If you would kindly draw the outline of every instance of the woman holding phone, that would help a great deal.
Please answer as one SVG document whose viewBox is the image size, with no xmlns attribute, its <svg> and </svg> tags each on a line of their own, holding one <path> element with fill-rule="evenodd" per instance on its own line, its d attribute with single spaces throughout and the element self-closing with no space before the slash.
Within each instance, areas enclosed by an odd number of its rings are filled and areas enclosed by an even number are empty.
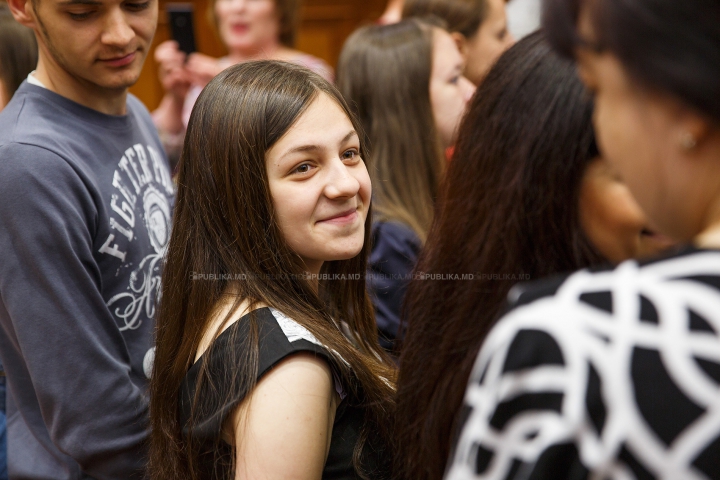
<svg viewBox="0 0 720 480">
<path fill-rule="evenodd" d="M 296 37 L 300 0 L 212 0 L 209 5 L 207 16 L 228 52 L 226 56 L 218 59 L 199 53 L 194 53 L 188 56 L 180 50 L 177 42 L 171 40 L 161 43 L 155 51 L 155 58 L 159 64 L 159 74 L 165 93 L 160 105 L 153 113 L 153 118 L 171 160 L 177 161 L 192 108 L 202 89 L 214 77 L 229 66 L 247 61 L 268 59 L 285 61 L 305 66 L 332 82 L 333 78 L 333 69 L 321 59 L 294 49 Z"/>
<path fill-rule="evenodd" d="M 371 183 L 363 160 L 364 148 L 359 129 L 338 91 L 324 79 L 304 68 L 283 62 L 259 61 L 231 67 L 214 79 L 201 94 L 191 117 L 178 175 L 179 188 L 158 316 L 157 350 L 151 384 L 151 474 L 153 479 L 214 478 L 384 479 L 389 475 L 391 424 L 394 401 L 395 370 L 376 340 L 372 310 L 363 281 L 369 245 Z"/>
</svg>

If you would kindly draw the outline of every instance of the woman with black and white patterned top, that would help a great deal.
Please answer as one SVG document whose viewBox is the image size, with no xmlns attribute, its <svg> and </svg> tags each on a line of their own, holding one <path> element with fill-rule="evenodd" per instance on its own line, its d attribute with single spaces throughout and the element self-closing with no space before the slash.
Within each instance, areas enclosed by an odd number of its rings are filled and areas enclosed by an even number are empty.
<svg viewBox="0 0 720 480">
<path fill-rule="evenodd" d="M 582 271 L 573 275 L 522 286 L 511 292 L 511 310 L 489 333 L 480 351 L 469 384 L 446 479 L 631 479 L 720 479 L 720 168 L 720 2 L 700 0 L 636 0 L 628 3 L 609 0 L 547 0 L 544 25 L 556 49 L 577 59 L 582 79 L 595 97 L 595 125 L 601 152 L 616 168 L 654 224 L 662 232 L 690 245 L 676 254 L 644 263 L 628 261 L 608 271 Z"/>
</svg>

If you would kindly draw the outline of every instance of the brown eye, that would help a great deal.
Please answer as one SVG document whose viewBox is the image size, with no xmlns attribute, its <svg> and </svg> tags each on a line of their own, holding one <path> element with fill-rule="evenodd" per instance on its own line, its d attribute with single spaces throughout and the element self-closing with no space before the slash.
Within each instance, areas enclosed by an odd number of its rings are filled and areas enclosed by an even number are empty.
<svg viewBox="0 0 720 480">
<path fill-rule="evenodd" d="M 359 152 L 355 149 L 351 149 L 346 151 L 342 154 L 342 158 L 345 160 L 350 160 L 355 159 L 358 155 L 359 157 Z"/>
</svg>

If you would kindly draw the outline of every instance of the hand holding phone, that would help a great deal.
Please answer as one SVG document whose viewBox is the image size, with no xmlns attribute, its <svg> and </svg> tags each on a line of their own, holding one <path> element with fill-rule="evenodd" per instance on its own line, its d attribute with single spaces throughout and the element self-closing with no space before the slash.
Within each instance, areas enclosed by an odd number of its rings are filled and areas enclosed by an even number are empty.
<svg viewBox="0 0 720 480">
<path fill-rule="evenodd" d="M 193 12 L 193 5 L 190 3 L 170 3 L 165 6 L 168 14 L 171 31 L 173 39 L 178 43 L 180 50 L 184 52 L 188 55 L 196 51 L 196 44 L 194 31 Z"/>
</svg>

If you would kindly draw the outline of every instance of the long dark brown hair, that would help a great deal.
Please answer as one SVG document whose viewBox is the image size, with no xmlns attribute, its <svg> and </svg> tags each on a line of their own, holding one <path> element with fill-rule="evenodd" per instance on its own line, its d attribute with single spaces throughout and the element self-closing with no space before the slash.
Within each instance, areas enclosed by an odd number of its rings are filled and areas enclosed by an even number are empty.
<svg viewBox="0 0 720 480">
<path fill-rule="evenodd" d="M 580 229 L 579 196 L 582 177 L 589 161 L 597 155 L 591 123 L 592 105 L 572 65 L 552 52 L 539 32 L 519 42 L 499 59 L 473 98 L 459 131 L 458 144 L 439 198 L 434 222 L 415 274 L 473 274 L 475 280 L 418 280 L 411 282 L 406 299 L 407 332 L 401 351 L 398 391 L 396 467 L 400 478 L 418 480 L 442 478 L 450 447 L 455 417 L 460 408 L 469 373 L 482 340 L 501 312 L 509 289 L 518 281 L 586 267 L 604 261 Z"/>
<path fill-rule="evenodd" d="M 357 115 L 371 142 L 370 173 L 373 185 L 374 211 L 379 219 L 397 221 L 407 225 L 424 241 L 432 219 L 434 205 L 444 161 L 430 101 L 429 92 L 433 47 L 433 25 L 411 19 L 396 24 L 381 26 L 368 26 L 357 31 L 346 41 L 338 65 L 337 84 L 350 106 Z"/>
<path fill-rule="evenodd" d="M 243 300 L 274 307 L 307 328 L 333 354 L 345 360 L 336 362 L 344 382 L 367 409 L 364 434 L 356 447 L 355 463 L 358 468 L 364 438 L 370 432 L 389 442 L 394 399 L 394 370 L 377 343 L 373 313 L 362 279 L 368 254 L 370 214 L 366 221 L 365 244 L 360 254 L 349 260 L 325 262 L 320 274 L 343 274 L 356 280 L 320 281 L 317 293 L 305 278 L 301 258 L 288 247 L 276 221 L 266 173 L 266 152 L 279 140 L 318 95 L 329 95 L 348 115 L 357 131 L 361 132 L 338 91 L 319 76 L 302 67 L 281 62 L 263 61 L 245 63 L 225 70 L 205 87 L 193 109 L 179 166 L 177 203 L 162 281 L 162 296 L 157 317 L 157 345 L 150 390 L 151 439 L 150 470 L 153 479 L 229 478 L 232 473 L 232 456 L 220 445 L 208 458 L 192 438 L 182 435 L 210 408 L 203 393 L 215 389 L 205 368 L 201 370 L 189 425 L 179 424 L 179 399 L 181 384 L 194 359 L 214 309 L 231 290 L 237 307 Z M 249 393 L 256 383 L 258 354 L 257 329 L 253 313 L 248 318 L 251 333 L 243 348 L 227 349 L 227 376 L 239 392 Z M 338 323 L 346 323 L 356 347 L 338 329 Z M 210 274 L 215 281 L 192 280 Z M 240 281 L 233 281 L 238 274 L 246 276 Z"/>
</svg>

